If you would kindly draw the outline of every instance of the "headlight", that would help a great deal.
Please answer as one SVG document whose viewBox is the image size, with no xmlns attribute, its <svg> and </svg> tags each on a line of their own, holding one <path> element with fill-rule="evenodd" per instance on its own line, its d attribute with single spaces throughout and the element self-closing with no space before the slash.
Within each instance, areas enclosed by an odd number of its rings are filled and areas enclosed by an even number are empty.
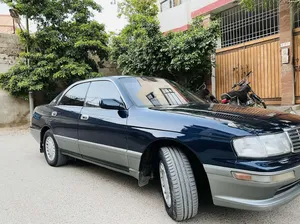
<svg viewBox="0 0 300 224">
<path fill-rule="evenodd" d="M 264 158 L 272 156 L 280 155 L 288 153 L 292 152 L 291 151 L 291 145 L 289 140 L 286 134 L 284 133 L 280 133 L 282 134 L 276 134 L 270 135 L 245 137 L 236 139 L 233 140 L 233 145 L 236 152 L 239 157 L 260 158 Z"/>
</svg>

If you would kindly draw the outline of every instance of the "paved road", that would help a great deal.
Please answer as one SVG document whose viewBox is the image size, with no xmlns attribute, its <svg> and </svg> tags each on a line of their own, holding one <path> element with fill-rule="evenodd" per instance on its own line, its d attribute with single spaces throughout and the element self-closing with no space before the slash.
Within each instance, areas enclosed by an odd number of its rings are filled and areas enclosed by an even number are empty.
<svg viewBox="0 0 300 224">
<path fill-rule="evenodd" d="M 151 223 L 161 224 L 174 223 L 165 212 L 158 183 L 152 183 L 148 186 L 142 188 L 138 187 L 136 180 L 125 175 L 82 162 L 76 162 L 60 168 L 53 168 L 47 165 L 42 154 L 38 153 L 38 145 L 31 137 L 27 131 L 19 131 L 15 133 L 8 131 L 0 132 L 0 224 L 55 223 L 78 223 L 82 224 L 117 223 Z M 220 223 L 224 224 L 243 223 L 300 223 L 300 197 L 289 204 L 271 212 L 249 212 L 210 206 L 200 207 L 199 215 L 186 223 L 199 223 L 203 224 Z"/>
</svg>

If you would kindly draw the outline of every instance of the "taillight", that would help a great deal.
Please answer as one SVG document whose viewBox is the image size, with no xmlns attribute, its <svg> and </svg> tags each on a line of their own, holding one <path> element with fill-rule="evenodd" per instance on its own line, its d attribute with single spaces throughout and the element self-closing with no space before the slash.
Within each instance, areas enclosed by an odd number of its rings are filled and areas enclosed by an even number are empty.
<svg viewBox="0 0 300 224">
<path fill-rule="evenodd" d="M 230 102 L 230 100 L 229 100 L 225 98 L 226 99 L 222 99 L 221 102 L 222 104 L 226 104 Z"/>
</svg>

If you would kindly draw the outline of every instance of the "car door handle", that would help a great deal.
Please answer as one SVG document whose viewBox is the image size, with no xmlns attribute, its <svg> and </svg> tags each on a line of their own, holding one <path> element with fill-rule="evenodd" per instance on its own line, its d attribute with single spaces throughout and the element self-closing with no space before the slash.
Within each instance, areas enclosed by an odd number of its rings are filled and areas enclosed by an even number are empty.
<svg viewBox="0 0 300 224">
<path fill-rule="evenodd" d="M 80 119 L 83 120 L 88 120 L 89 118 L 89 116 L 87 115 L 81 115 Z"/>
<path fill-rule="evenodd" d="M 51 114 L 51 116 L 55 116 L 53 117 L 57 116 L 57 112 L 55 111 L 54 110 Z"/>
</svg>

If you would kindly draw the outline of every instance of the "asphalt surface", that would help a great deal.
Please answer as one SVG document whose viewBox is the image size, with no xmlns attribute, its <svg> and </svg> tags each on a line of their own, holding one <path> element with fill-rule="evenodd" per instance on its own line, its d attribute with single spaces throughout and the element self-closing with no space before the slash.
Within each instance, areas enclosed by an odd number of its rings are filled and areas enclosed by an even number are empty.
<svg viewBox="0 0 300 224">
<path fill-rule="evenodd" d="M 37 144 L 27 131 L 5 130 L 0 130 L 0 224 L 71 223 L 96 223 L 144 223 L 176 223 L 168 217 L 165 211 L 158 182 L 154 182 L 143 188 L 138 187 L 137 182 L 134 178 L 83 162 L 75 162 L 59 168 L 54 168 L 47 165 L 43 155 L 39 153 Z M 300 223 L 300 197 L 288 204 L 271 212 L 250 212 L 218 207 L 211 205 L 200 206 L 198 215 L 185 223 L 223 223 L 261 223 Z"/>
</svg>

